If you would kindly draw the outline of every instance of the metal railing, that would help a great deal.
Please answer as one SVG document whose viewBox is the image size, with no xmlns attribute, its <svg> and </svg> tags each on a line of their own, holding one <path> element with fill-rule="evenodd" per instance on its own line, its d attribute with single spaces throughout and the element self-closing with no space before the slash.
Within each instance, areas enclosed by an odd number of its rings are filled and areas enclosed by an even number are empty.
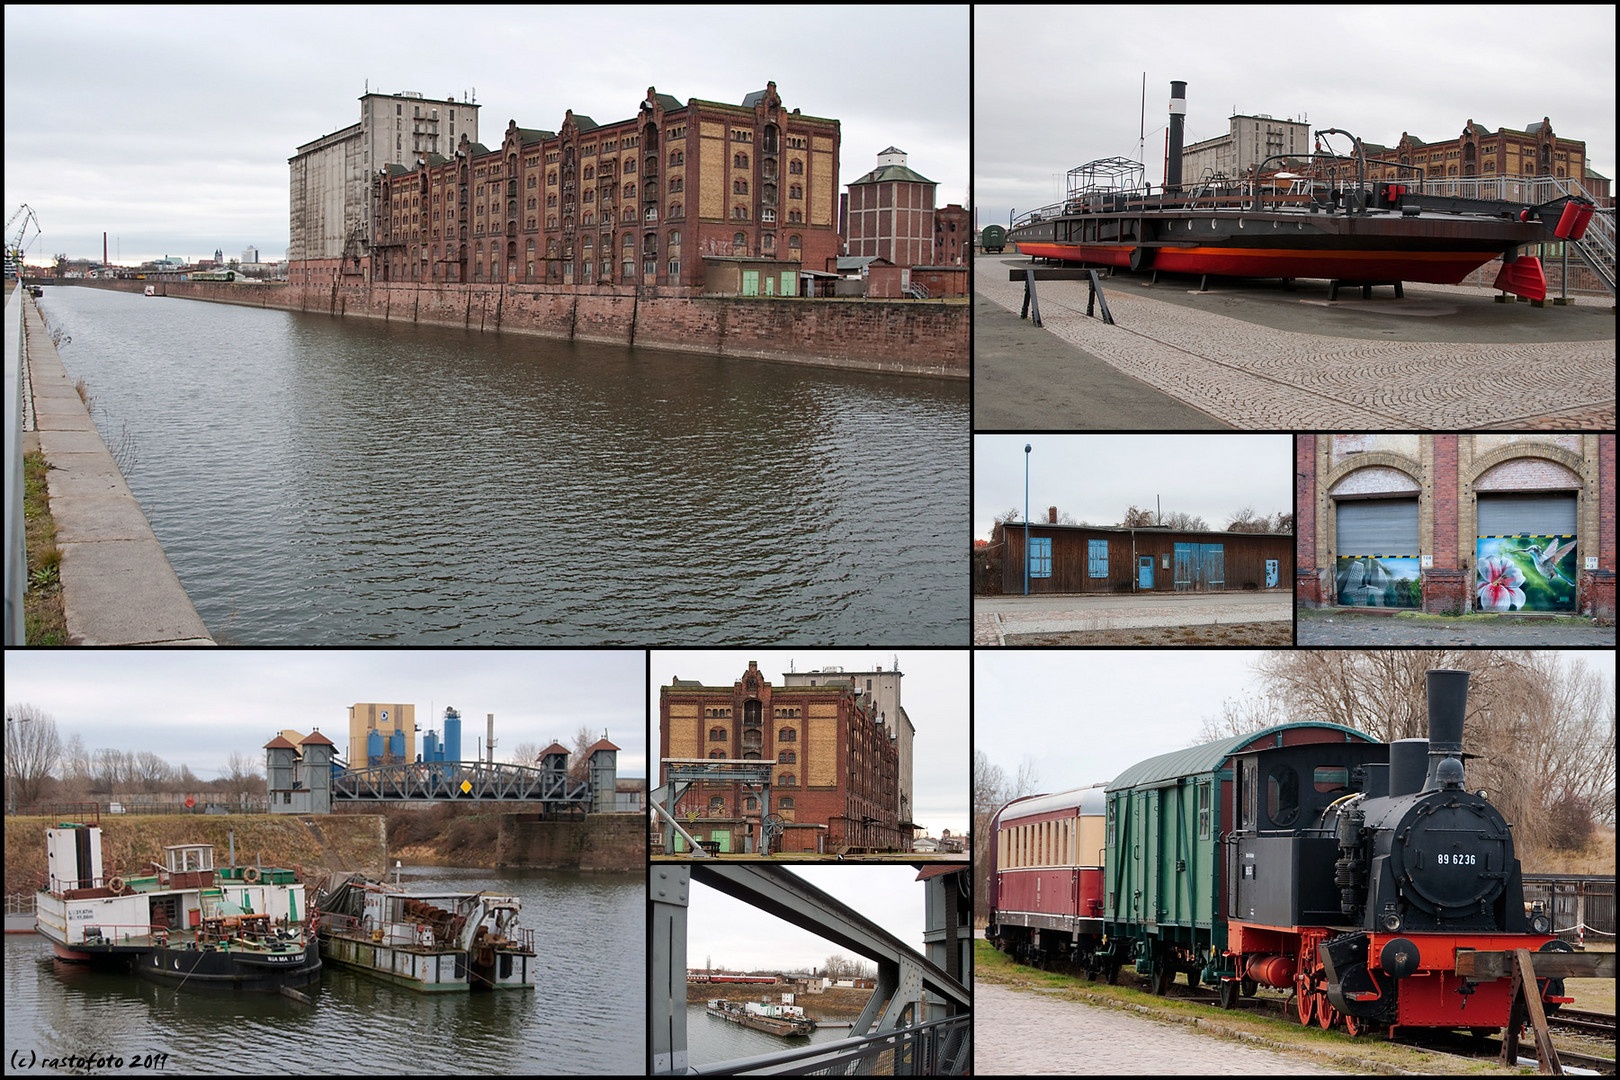
<svg viewBox="0 0 1620 1080">
<path fill-rule="evenodd" d="M 909 1075 L 913 1076 L 964 1075 L 968 1072 L 972 1016 L 958 1015 L 877 1035 L 857 1037 L 707 1065 L 689 1065 L 688 1075 Z"/>
<path fill-rule="evenodd" d="M 6 564 L 4 583 L 4 644 L 8 646 L 25 644 L 24 597 L 27 587 L 22 450 L 23 408 L 23 308 L 25 291 L 20 278 L 14 284 L 4 308 L 5 366 L 5 456 L 9 463 L 6 487 L 10 494 L 5 500 L 4 537 Z"/>
</svg>

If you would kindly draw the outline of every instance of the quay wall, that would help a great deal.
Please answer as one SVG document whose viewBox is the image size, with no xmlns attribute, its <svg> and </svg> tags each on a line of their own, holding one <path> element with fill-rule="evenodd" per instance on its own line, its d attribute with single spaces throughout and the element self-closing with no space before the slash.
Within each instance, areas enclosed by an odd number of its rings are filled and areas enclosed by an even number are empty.
<svg viewBox="0 0 1620 1080">
<path fill-rule="evenodd" d="M 594 871 L 642 871 L 645 867 L 647 830 L 645 814 L 636 813 L 619 814 L 592 814 L 579 821 L 535 821 L 530 815 L 516 814 L 503 816 L 497 841 L 495 866 Z"/>
<path fill-rule="evenodd" d="M 380 815 L 343 814 L 317 817 L 319 836 L 294 815 L 207 815 L 177 814 L 173 815 L 110 815 L 101 817 L 104 874 L 128 873 L 150 861 L 162 862 L 164 846 L 201 843 L 213 845 L 216 865 L 229 865 L 230 833 L 235 834 L 235 851 L 238 864 L 301 865 L 311 876 L 322 871 L 356 871 L 379 877 L 389 865 L 384 820 Z M 5 830 L 5 890 L 7 894 L 35 892 L 46 871 L 45 830 L 68 818 L 58 816 L 8 817 Z"/>
<path fill-rule="evenodd" d="M 527 333 L 552 338 L 936 377 L 967 378 L 970 373 L 970 308 L 964 301 L 900 301 L 675 295 L 670 289 L 637 291 L 602 286 L 587 289 L 545 285 L 380 283 L 328 286 L 207 282 L 154 282 L 164 296 L 308 312 L 460 327 L 488 332 Z M 141 292 L 148 282 L 128 280 L 74 280 L 77 285 Z"/>
</svg>

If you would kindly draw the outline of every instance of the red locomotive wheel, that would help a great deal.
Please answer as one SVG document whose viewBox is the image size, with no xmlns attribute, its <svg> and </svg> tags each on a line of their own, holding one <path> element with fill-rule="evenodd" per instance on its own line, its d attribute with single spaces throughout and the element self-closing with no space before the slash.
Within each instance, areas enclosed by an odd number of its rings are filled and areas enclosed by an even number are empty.
<svg viewBox="0 0 1620 1080">
<path fill-rule="evenodd" d="M 1345 1014 L 1343 1018 L 1346 1032 L 1353 1037 L 1358 1037 L 1372 1029 L 1372 1023 L 1366 1019 Z"/>
<path fill-rule="evenodd" d="M 1316 1017 L 1318 1024 L 1323 1030 L 1331 1030 L 1339 1020 L 1341 1015 L 1328 999 L 1325 990 L 1319 988 L 1312 993 L 1315 1000 Z"/>
<path fill-rule="evenodd" d="M 1315 996 L 1308 985 L 1296 980 L 1296 1003 L 1300 1024 L 1304 1026 L 1311 1026 L 1315 1013 Z"/>
</svg>

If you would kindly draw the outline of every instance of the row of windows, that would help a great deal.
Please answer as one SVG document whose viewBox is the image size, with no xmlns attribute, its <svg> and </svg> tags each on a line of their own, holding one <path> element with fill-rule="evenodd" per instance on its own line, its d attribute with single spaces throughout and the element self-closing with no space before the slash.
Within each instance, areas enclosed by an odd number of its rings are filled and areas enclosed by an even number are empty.
<svg viewBox="0 0 1620 1080">
<path fill-rule="evenodd" d="M 998 843 L 998 869 L 1012 869 L 1039 866 L 1071 866 L 1076 864 L 1075 844 L 1077 836 L 1076 819 L 1067 818 L 1022 825 L 1012 826 L 1002 830 Z"/>
<path fill-rule="evenodd" d="M 709 816 L 725 816 L 725 798 L 721 796 L 714 796 L 710 798 L 708 806 Z M 758 798 L 749 795 L 744 801 L 744 811 L 757 811 L 759 807 Z M 793 797 L 785 797 L 777 801 L 777 807 L 782 810 L 791 810 L 795 809 Z"/>
<path fill-rule="evenodd" d="M 728 740 L 727 728 L 715 727 L 709 730 L 709 742 L 724 742 Z M 797 733 L 795 729 L 789 728 L 782 728 L 778 734 L 778 741 L 785 742 L 797 741 Z"/>
</svg>

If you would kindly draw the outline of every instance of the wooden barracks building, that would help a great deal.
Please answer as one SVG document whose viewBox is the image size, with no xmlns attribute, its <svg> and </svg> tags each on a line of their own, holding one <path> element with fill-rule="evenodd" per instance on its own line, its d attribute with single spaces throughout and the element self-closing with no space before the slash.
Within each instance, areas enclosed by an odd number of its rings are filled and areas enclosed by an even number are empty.
<svg viewBox="0 0 1620 1080">
<path fill-rule="evenodd" d="M 347 246 L 336 278 L 330 260 L 289 265 L 292 282 L 530 283 L 563 286 L 638 285 L 765 295 L 800 295 L 800 268 L 822 269 L 838 252 L 839 123 L 785 108 L 773 82 L 738 105 L 694 99 L 682 102 L 651 87 L 632 118 L 605 124 L 567 110 L 559 131 L 521 128 L 511 121 L 499 145 L 484 146 L 469 121 L 455 143 L 372 163 L 368 244 Z M 303 252 L 300 223 L 314 219 L 300 205 L 328 197 L 294 158 L 292 252 Z"/>
<path fill-rule="evenodd" d="M 1030 522 L 1028 593 L 1117 593 L 1290 589 L 1294 570 L 1294 538 L 1292 534 L 1172 530 L 1164 527 L 1109 527 Z M 1001 551 L 999 591 L 1009 596 L 1024 593 L 1025 528 L 1022 522 L 997 523 L 990 548 Z"/>
<path fill-rule="evenodd" d="M 895 737 L 880 714 L 875 694 L 858 688 L 850 677 L 827 676 L 814 685 L 771 685 L 753 661 L 732 686 L 710 686 L 678 679 L 660 689 L 660 760 L 720 759 L 775 762 L 769 810 L 784 821 L 782 852 L 834 852 L 845 845 L 905 851 L 910 834 L 899 823 L 900 761 Z M 758 831 L 763 810 L 757 797 L 737 782 L 710 781 L 694 784 L 674 808 L 684 827 L 700 839 L 716 842 L 722 851 L 744 852 Z"/>
</svg>

